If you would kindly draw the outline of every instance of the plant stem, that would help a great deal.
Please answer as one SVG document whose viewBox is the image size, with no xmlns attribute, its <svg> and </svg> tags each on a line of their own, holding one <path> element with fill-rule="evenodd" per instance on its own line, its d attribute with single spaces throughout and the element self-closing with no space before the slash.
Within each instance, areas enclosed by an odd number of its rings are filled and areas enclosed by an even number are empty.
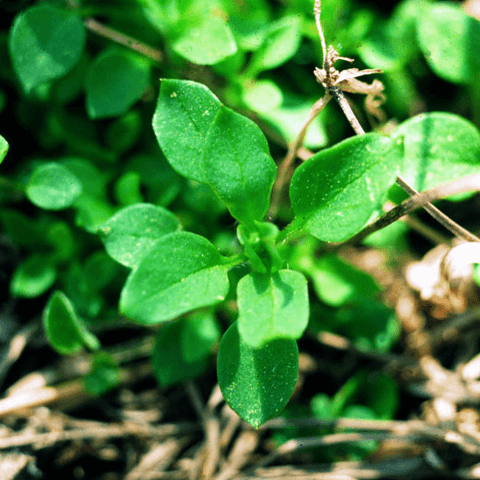
<svg viewBox="0 0 480 480">
<path fill-rule="evenodd" d="M 285 186 L 290 169 L 293 162 L 296 157 L 298 151 L 302 145 L 308 128 L 312 122 L 325 107 L 332 98 L 332 95 L 327 91 L 324 96 L 317 101 L 311 109 L 308 116 L 296 138 L 289 146 L 287 154 L 279 166 L 276 180 L 272 190 L 272 196 L 271 207 L 269 213 L 269 218 L 272 220 L 276 215 L 281 197 L 282 192 Z"/>
<path fill-rule="evenodd" d="M 92 18 L 87 18 L 83 20 L 85 27 L 98 35 L 113 41 L 114 42 L 124 46 L 141 54 L 149 58 L 157 63 L 160 63 L 164 57 L 161 51 L 125 34 L 103 24 Z"/>
</svg>

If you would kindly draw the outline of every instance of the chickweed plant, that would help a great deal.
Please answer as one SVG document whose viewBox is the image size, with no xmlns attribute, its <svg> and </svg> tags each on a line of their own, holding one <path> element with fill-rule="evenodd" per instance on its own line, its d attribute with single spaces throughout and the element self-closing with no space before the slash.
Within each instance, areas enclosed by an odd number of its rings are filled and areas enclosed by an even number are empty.
<svg viewBox="0 0 480 480">
<path fill-rule="evenodd" d="M 297 384 L 300 338 L 326 331 L 341 334 L 363 350 L 387 352 L 397 340 L 401 329 L 392 309 L 381 302 L 377 281 L 336 254 L 345 244 L 365 244 L 388 250 L 393 258 L 406 239 L 405 216 L 422 207 L 460 240 L 474 244 L 480 240 L 431 204 L 443 197 L 457 203 L 480 188 L 480 133 L 476 126 L 459 115 L 445 112 L 415 113 L 419 78 L 426 75 L 468 88 L 474 98 L 472 116 L 478 118 L 480 25 L 452 2 L 401 0 L 387 21 L 373 11 L 357 12 L 349 0 L 323 0 L 292 2 L 276 12 L 265 1 L 225 2 L 218 0 L 130 0 L 125 10 L 94 2 L 45 2 L 17 11 L 1 46 L 12 63 L 1 67 L 0 109 L 17 117 L 21 130 L 34 132 L 35 148 L 21 142 L 12 125 L 1 124 L 0 153 L 5 159 L 0 218 L 3 229 L 22 255 L 9 284 L 12 297 L 44 299 L 43 324 L 48 341 L 59 353 L 72 356 L 86 349 L 92 352 L 92 368 L 84 386 L 99 395 L 120 382 L 121 364 L 101 344 L 102 335 L 127 321 L 156 334 L 151 364 L 161 387 L 185 383 L 207 371 L 215 353 L 218 383 L 226 403 L 255 429 L 284 410 Z M 347 402 L 369 382 L 377 398 L 362 406 L 370 418 L 392 418 L 397 400 L 396 385 L 385 375 L 372 380 L 359 371 L 331 398 L 320 388 L 310 407 L 314 415 L 348 415 Z M 354 60 L 340 55 L 337 49 L 359 56 L 366 68 L 339 69 L 336 65 Z M 320 15 L 328 37 L 340 21 L 336 48 L 326 43 Z M 365 95 L 365 109 L 351 103 L 350 94 Z M 366 75 L 385 75 L 386 81 L 364 82 Z M 392 115 L 405 121 L 386 122 Z M 321 54 L 322 65 L 311 70 Z"/>
</svg>

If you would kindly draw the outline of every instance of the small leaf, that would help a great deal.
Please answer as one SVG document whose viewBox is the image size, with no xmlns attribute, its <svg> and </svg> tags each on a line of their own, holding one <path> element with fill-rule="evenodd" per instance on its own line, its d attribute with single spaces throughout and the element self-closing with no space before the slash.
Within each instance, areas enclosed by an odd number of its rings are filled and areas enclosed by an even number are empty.
<svg viewBox="0 0 480 480">
<path fill-rule="evenodd" d="M 371 133 L 348 139 L 318 153 L 298 167 L 293 176 L 290 187 L 290 195 L 293 209 L 297 217 L 293 224 L 298 228 L 304 228 L 320 240 L 331 242 L 338 242 L 350 238 L 361 229 L 386 198 L 388 190 L 395 181 L 399 156 L 391 140 L 378 134 Z"/>
<path fill-rule="evenodd" d="M 477 127 L 468 121 L 457 115 L 439 112 L 418 115 L 404 122 L 393 132 L 392 139 L 401 139 L 403 143 L 404 157 L 401 174 L 406 181 L 416 189 L 420 191 L 429 189 L 440 184 L 460 178 L 471 174 L 478 173 L 480 165 L 480 133 Z"/>
<path fill-rule="evenodd" d="M 36 168 L 30 178 L 26 188 L 26 195 L 32 203 L 41 208 L 49 210 L 59 210 L 70 207 L 80 196 L 82 192 L 82 185 L 75 175 L 66 167 L 57 163 L 51 162 Z"/>
<path fill-rule="evenodd" d="M 56 276 L 56 270 L 49 257 L 38 254 L 34 254 L 18 266 L 13 275 L 10 286 L 10 291 L 13 296 L 29 298 L 38 297 L 47 291 L 54 283 Z"/>
<path fill-rule="evenodd" d="M 129 53 L 112 49 L 105 52 L 98 56 L 92 64 L 87 74 L 85 87 L 86 91 L 87 110 L 90 118 L 102 118 L 115 116 L 123 114 L 140 98 L 148 85 L 150 78 L 150 68 L 148 62 L 142 58 Z"/>
<path fill-rule="evenodd" d="M 178 221 L 174 215 L 164 208 L 149 204 L 135 204 L 121 210 L 101 226 L 99 230 L 107 252 L 113 259 L 126 266 L 132 268 L 136 267 L 141 258 L 155 243 L 160 238 L 179 229 L 180 227 Z"/>
<path fill-rule="evenodd" d="M 61 354 L 66 355 L 72 355 L 77 353 L 85 346 L 93 350 L 97 350 L 100 344 L 97 338 L 87 330 L 83 323 L 77 316 L 73 306 L 69 299 L 61 291 L 56 291 L 52 295 L 43 312 L 43 324 L 46 334 L 48 340 L 54 349 Z"/>
<path fill-rule="evenodd" d="M 251 62 L 248 68 L 250 76 L 255 77 L 260 71 L 273 69 L 281 65 L 291 58 L 297 52 L 301 39 L 301 17 L 297 16 L 287 16 L 271 25 L 261 46 L 253 55 Z"/>
<path fill-rule="evenodd" d="M 278 338 L 297 339 L 301 337 L 308 323 L 309 312 L 308 291 L 306 279 L 301 273 L 290 270 L 282 270 L 271 275 L 267 274 L 253 273 L 247 275 L 240 280 L 237 289 L 239 316 L 238 326 L 241 337 L 247 344 L 253 347 L 258 347 L 267 342 Z"/>
<path fill-rule="evenodd" d="M 8 142 L 4 139 L 4 137 L 0 135 L 0 163 L 2 162 L 8 152 L 9 146 Z"/>
<path fill-rule="evenodd" d="M 350 304 L 346 304 L 335 313 L 335 317 L 336 322 L 332 329 L 336 333 L 343 335 L 352 340 L 359 348 L 368 350 L 373 349 L 383 352 L 387 352 L 397 339 L 400 333 L 400 326 L 393 312 L 383 304 L 377 302 L 372 299 L 363 297 L 358 297 L 355 301 Z"/>
<path fill-rule="evenodd" d="M 228 23 L 222 17 L 222 13 L 217 7 L 216 11 L 201 12 L 204 15 L 191 15 L 191 13 L 187 13 L 191 21 L 187 22 L 181 35 L 172 44 L 172 49 L 188 61 L 201 65 L 212 65 L 218 63 L 227 57 L 236 53 L 237 47 Z"/>
<path fill-rule="evenodd" d="M 261 221 L 265 215 L 269 206 L 270 194 L 275 178 L 276 168 L 275 164 L 269 153 L 267 141 L 258 126 L 250 120 L 224 107 L 218 113 L 206 136 L 204 165 L 207 181 L 217 195 L 228 207 L 232 216 L 241 222 L 251 223 L 255 220 Z"/>
<path fill-rule="evenodd" d="M 210 313 L 202 312 L 192 316 L 168 323 L 162 327 L 158 334 L 156 343 L 152 358 L 155 376 L 162 387 L 167 387 L 190 380 L 201 374 L 206 370 L 213 345 L 218 341 L 219 335 L 218 326 Z"/>
<path fill-rule="evenodd" d="M 131 273 L 121 293 L 120 306 L 122 313 L 141 324 L 153 324 L 169 320 L 194 309 L 215 304 L 225 299 L 229 287 L 227 273 L 229 267 L 222 264 L 222 257 L 213 245 L 201 236 L 185 232 L 167 234 L 155 243 Z"/>
<path fill-rule="evenodd" d="M 63 76 L 69 72 L 79 60 L 83 51 L 85 43 L 85 29 L 79 16 L 75 13 L 46 5 L 29 8 L 16 18 L 9 34 L 9 47 L 14 69 L 27 93 L 33 88 L 46 82 Z"/>
<path fill-rule="evenodd" d="M 297 380 L 298 370 L 298 348 L 295 340 L 287 339 L 276 339 L 256 349 L 249 346 L 243 340 L 238 331 L 238 322 L 234 322 L 222 337 L 219 348 L 217 363 L 218 382 L 223 395 L 229 406 L 243 419 L 251 425 L 256 428 L 277 414 L 284 408 L 293 392 Z"/>
<path fill-rule="evenodd" d="M 87 392 L 91 395 L 97 397 L 101 396 L 119 385 L 121 380 L 120 369 L 112 356 L 104 352 L 96 352 L 93 358 L 93 364 L 90 371 L 84 378 L 84 386 Z"/>
<path fill-rule="evenodd" d="M 141 184 L 140 175 L 136 172 L 125 172 L 116 182 L 114 187 L 115 193 L 115 197 L 118 203 L 124 206 L 132 205 L 140 203 L 143 201 L 141 190 Z"/>
<path fill-rule="evenodd" d="M 423 14 L 417 20 L 417 35 L 420 47 L 429 65 L 438 76 L 448 81 L 456 83 L 471 83 L 476 81 L 480 72 L 480 59 L 478 55 L 480 48 L 480 25 L 479 21 L 463 12 L 459 5 L 448 2 L 441 2 L 424 9 Z"/>
<path fill-rule="evenodd" d="M 354 267 L 335 255 L 325 255 L 312 264 L 312 268 L 308 272 L 312 278 L 315 290 L 320 299 L 329 305 L 337 307 L 360 296 L 370 297 L 379 293 L 380 288 L 373 278 L 366 273 Z"/>
<path fill-rule="evenodd" d="M 207 182 L 203 165 L 205 142 L 205 138 L 212 123 L 221 105 L 220 101 L 203 85 L 190 81 L 163 79 L 161 83 L 160 93 L 153 120 L 153 128 L 158 142 L 170 165 L 180 174 L 185 177 L 203 183 Z"/>
</svg>

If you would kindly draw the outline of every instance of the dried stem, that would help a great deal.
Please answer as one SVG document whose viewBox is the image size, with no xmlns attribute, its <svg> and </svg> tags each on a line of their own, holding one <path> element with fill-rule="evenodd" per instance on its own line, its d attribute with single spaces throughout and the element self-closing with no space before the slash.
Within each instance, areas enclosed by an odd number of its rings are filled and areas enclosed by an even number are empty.
<svg viewBox="0 0 480 480">
<path fill-rule="evenodd" d="M 349 241 L 359 241 L 371 234 L 389 225 L 405 215 L 419 208 L 427 206 L 430 202 L 456 194 L 471 191 L 480 191 L 480 174 L 476 174 L 464 178 L 435 187 L 431 189 L 414 195 L 406 200 L 366 227 Z M 480 242 L 480 239 L 469 232 L 470 241 Z M 462 229 L 449 218 L 449 228 L 453 224 Z M 456 230 L 455 235 L 461 235 Z"/>
<path fill-rule="evenodd" d="M 316 68 L 314 73 L 318 81 L 324 86 L 326 93 L 312 108 L 306 121 L 296 139 L 290 147 L 286 157 L 280 166 L 277 181 L 273 191 L 271 217 L 276 213 L 283 187 L 286 181 L 287 175 L 295 156 L 303 141 L 309 125 L 332 97 L 336 100 L 357 135 L 364 135 L 365 131 L 359 122 L 344 94 L 344 90 L 353 93 L 362 93 L 367 95 L 366 107 L 370 107 L 371 113 L 378 114 L 380 105 L 385 99 L 381 82 L 375 81 L 370 85 L 356 79 L 360 76 L 381 72 L 376 69 L 365 70 L 351 69 L 339 72 L 333 67 L 333 63 L 338 60 L 352 60 L 340 56 L 332 46 L 327 49 L 324 35 L 320 20 L 321 9 L 320 0 L 315 0 L 314 10 L 315 20 L 322 46 L 323 54 L 323 69 Z M 446 192 L 451 188 L 464 192 L 470 190 L 477 190 L 478 186 L 468 182 L 474 181 L 470 176 L 465 182 L 460 181 L 445 185 L 420 194 L 399 175 L 396 182 L 412 197 L 380 218 L 349 241 L 363 239 L 369 234 L 386 226 L 413 210 L 422 207 L 434 218 L 447 229 L 459 238 L 471 242 L 480 242 L 480 239 L 459 225 L 431 204 L 430 201 L 449 196 Z"/>
</svg>

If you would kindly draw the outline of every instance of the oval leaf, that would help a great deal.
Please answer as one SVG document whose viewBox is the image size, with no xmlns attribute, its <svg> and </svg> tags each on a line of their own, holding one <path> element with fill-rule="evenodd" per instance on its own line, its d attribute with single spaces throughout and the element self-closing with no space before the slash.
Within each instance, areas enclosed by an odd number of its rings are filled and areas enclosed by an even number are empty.
<svg viewBox="0 0 480 480">
<path fill-rule="evenodd" d="M 276 22 L 270 27 L 262 44 L 258 50 L 254 53 L 248 69 L 250 74 L 254 77 L 260 71 L 272 69 L 281 65 L 291 58 L 297 52 L 301 39 L 301 17 L 297 16 L 287 16 Z"/>
<path fill-rule="evenodd" d="M 206 135 L 221 105 L 220 101 L 205 86 L 195 82 L 187 81 L 163 79 L 161 83 L 160 93 L 153 120 L 153 128 L 159 144 L 168 161 L 177 172 L 185 177 L 206 184 L 206 179 L 203 162 Z"/>
<path fill-rule="evenodd" d="M 361 229 L 384 200 L 389 188 L 395 181 L 397 171 L 398 153 L 391 140 L 378 134 L 371 133 L 348 139 L 328 149 L 321 151 L 299 166 L 293 175 L 290 187 L 290 196 L 293 209 L 297 217 L 294 222 L 297 228 L 304 228 L 320 240 L 331 242 L 342 241 L 351 237 Z"/>
<path fill-rule="evenodd" d="M 217 371 L 219 386 L 228 405 L 243 419 L 251 425 L 256 428 L 277 414 L 284 408 L 293 392 L 297 380 L 298 370 L 298 348 L 295 340 L 285 339 L 276 339 L 256 349 L 251 347 L 243 341 L 238 331 L 238 322 L 234 322 L 222 337 L 219 348 L 217 363 Z"/>
<path fill-rule="evenodd" d="M 454 114 L 435 112 L 433 113 L 419 115 L 402 123 L 393 133 L 392 138 L 402 139 L 404 148 L 404 158 L 401 173 L 402 177 L 417 190 L 422 191 L 452 180 L 471 174 L 478 173 L 480 165 L 480 132 L 472 123 Z"/>
<path fill-rule="evenodd" d="M 51 162 L 41 166 L 34 171 L 30 178 L 26 188 L 26 195 L 32 203 L 41 208 L 49 210 L 59 210 L 70 207 L 80 196 L 82 192 L 82 185 L 76 176 L 66 167 L 60 164 Z"/>
<path fill-rule="evenodd" d="M 438 76 L 448 81 L 459 83 L 470 83 L 477 80 L 480 72 L 480 58 L 478 54 L 480 50 L 480 24 L 477 20 L 463 12 L 459 6 L 452 3 L 443 2 L 430 6 L 424 10 L 423 15 L 418 18 L 417 25 L 418 38 L 421 49 L 429 65 Z"/>
<path fill-rule="evenodd" d="M 106 250 L 111 257 L 120 263 L 131 268 L 136 267 L 141 258 L 157 240 L 166 235 L 174 232 L 180 228 L 178 221 L 174 215 L 166 209 L 150 204 L 135 204 L 121 210 L 100 227 L 99 232 L 105 245 Z"/>
<path fill-rule="evenodd" d="M 60 77 L 69 72 L 79 60 L 85 46 L 85 29 L 81 20 L 74 12 L 43 5 L 30 8 L 16 17 L 9 35 L 9 45 L 13 66 L 24 88 L 27 92 L 38 85 Z"/>
<path fill-rule="evenodd" d="M 227 57 L 236 53 L 237 47 L 233 36 L 229 26 L 225 20 L 218 15 L 213 15 L 208 8 L 208 12 L 203 12 L 203 15 L 190 15 L 190 19 L 195 22 L 187 22 L 181 36 L 174 41 L 172 45 L 173 50 L 183 57 L 191 62 L 201 65 L 210 65 L 218 63 Z"/>
<path fill-rule="evenodd" d="M 204 238 L 194 234 L 185 232 L 170 233 L 156 242 L 141 260 L 137 268 L 132 271 L 121 293 L 120 306 L 122 313 L 141 324 L 153 324 L 172 319 L 196 308 L 212 305 L 224 300 L 229 288 L 227 273 L 229 267 L 222 264 L 222 258 L 214 246 Z"/>
<path fill-rule="evenodd" d="M 228 207 L 232 216 L 241 222 L 251 223 L 255 220 L 261 221 L 265 215 L 269 206 L 270 194 L 276 176 L 276 166 L 269 153 L 267 141 L 258 126 L 253 122 L 223 106 L 218 113 L 206 136 L 204 165 L 207 181 L 218 196 Z"/>
<path fill-rule="evenodd" d="M 356 268 L 339 257 L 333 254 L 323 256 L 311 264 L 308 273 L 311 277 L 315 291 L 321 300 L 331 306 L 338 307 L 360 296 L 373 297 L 379 293 L 380 288 L 372 276 L 363 271 Z"/>
<path fill-rule="evenodd" d="M 267 274 L 253 273 L 247 275 L 240 280 L 237 289 L 239 316 L 238 321 L 240 334 L 243 340 L 252 347 L 258 347 L 268 341 L 279 338 L 299 339 L 308 325 L 309 312 L 308 291 L 306 279 L 301 273 L 290 270 L 282 270 L 271 275 Z"/>
<path fill-rule="evenodd" d="M 58 291 L 52 294 L 43 312 L 43 324 L 46 334 L 48 340 L 54 349 L 61 354 L 66 355 L 72 355 L 77 353 L 85 346 L 93 350 L 97 350 L 100 346 L 98 339 L 88 331 L 82 322 L 77 316 L 73 306 L 69 299 L 61 292 Z"/>
<path fill-rule="evenodd" d="M 38 297 L 47 291 L 54 283 L 56 276 L 56 270 L 50 259 L 44 255 L 34 254 L 22 263 L 21 263 L 15 271 L 11 281 L 10 288 L 11 294 L 14 296 L 30 298 Z"/>
<path fill-rule="evenodd" d="M 92 118 L 102 118 L 120 115 L 125 113 L 142 95 L 149 83 L 150 75 L 150 68 L 147 61 L 130 53 L 114 50 L 108 50 L 97 57 L 90 67 L 86 77 L 85 89 L 88 115 Z"/>
</svg>

